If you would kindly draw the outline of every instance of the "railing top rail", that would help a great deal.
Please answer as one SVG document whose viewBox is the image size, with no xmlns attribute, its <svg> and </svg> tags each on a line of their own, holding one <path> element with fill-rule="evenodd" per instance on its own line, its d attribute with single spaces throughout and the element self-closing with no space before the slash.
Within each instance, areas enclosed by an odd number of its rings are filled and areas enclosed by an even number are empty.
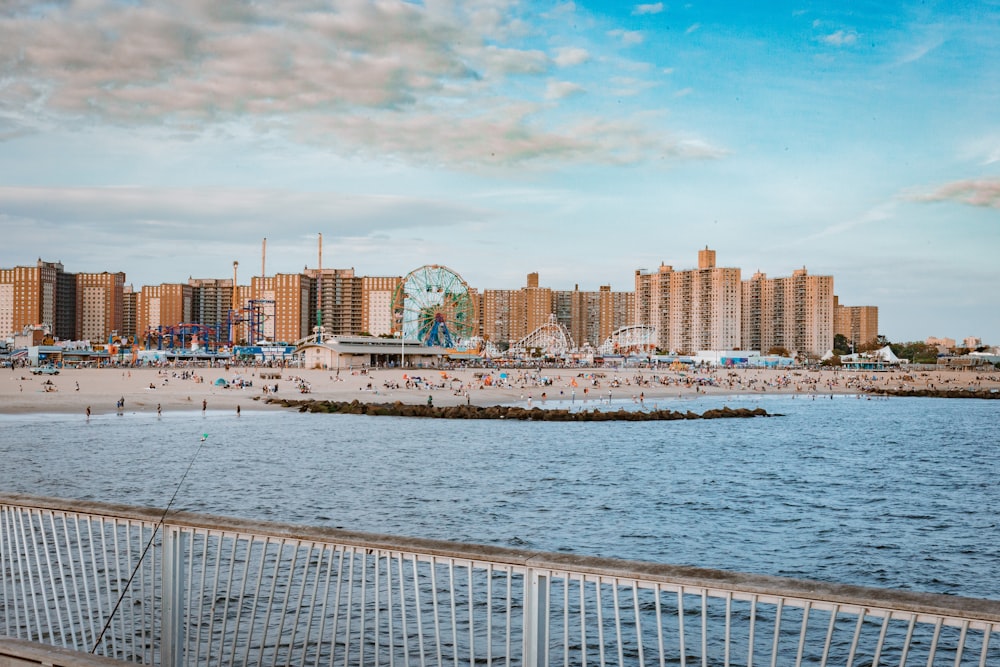
<svg viewBox="0 0 1000 667">
<path fill-rule="evenodd" d="M 112 667 L 128 664 L 123 661 L 64 648 L 4 636 L 0 635 L 0 664 L 21 665 L 49 665 L 53 667 Z"/>
<path fill-rule="evenodd" d="M 459 543 L 425 538 L 411 538 L 322 527 L 312 527 L 268 521 L 242 519 L 172 510 L 166 514 L 165 523 L 200 530 L 277 538 L 496 564 L 520 569 L 529 568 L 611 579 L 632 580 L 679 587 L 733 592 L 737 594 L 789 598 L 874 609 L 889 609 L 912 613 L 961 617 L 1000 625 L 1000 600 L 982 599 L 806 580 L 694 567 L 569 554 L 531 551 L 497 546 Z M 49 511 L 74 513 L 156 523 L 164 516 L 163 510 L 94 501 L 72 500 L 21 494 L 0 493 L 0 504 Z"/>
</svg>

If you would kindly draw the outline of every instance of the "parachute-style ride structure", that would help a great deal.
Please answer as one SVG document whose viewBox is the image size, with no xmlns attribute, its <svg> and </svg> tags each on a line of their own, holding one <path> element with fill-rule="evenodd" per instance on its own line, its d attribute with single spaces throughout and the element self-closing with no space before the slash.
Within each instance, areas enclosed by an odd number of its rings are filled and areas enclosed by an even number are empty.
<svg viewBox="0 0 1000 667">
<path fill-rule="evenodd" d="M 619 329 L 612 333 L 598 348 L 599 353 L 605 355 L 619 354 L 626 355 L 634 354 L 645 355 L 656 350 L 657 332 L 655 327 L 644 325 L 630 325 Z"/>
<path fill-rule="evenodd" d="M 572 337 L 562 324 L 558 323 L 555 315 L 550 315 L 549 322 L 537 328 L 512 346 L 507 354 L 514 356 L 527 354 L 534 350 L 540 352 L 543 356 L 550 357 L 560 356 L 575 349 Z"/>
<path fill-rule="evenodd" d="M 449 268 L 439 265 L 425 265 L 409 273 L 402 281 L 394 294 L 393 309 L 397 330 L 401 330 L 405 341 L 419 340 L 422 345 L 460 348 L 474 335 L 476 318 L 475 305 L 468 286 L 460 276 Z"/>
</svg>

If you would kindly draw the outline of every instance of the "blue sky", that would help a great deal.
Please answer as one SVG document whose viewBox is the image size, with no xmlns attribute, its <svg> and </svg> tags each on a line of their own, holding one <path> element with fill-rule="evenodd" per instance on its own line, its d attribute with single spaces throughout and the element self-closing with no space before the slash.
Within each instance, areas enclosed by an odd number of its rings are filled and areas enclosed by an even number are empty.
<svg viewBox="0 0 1000 667">
<path fill-rule="evenodd" d="M 402 275 L 424 264 L 445 264 L 478 289 L 521 287 L 530 271 L 553 289 L 633 290 L 635 269 L 693 268 L 701 247 L 715 248 L 719 265 L 781 277 L 804 265 L 813 274 L 833 275 L 842 304 L 880 306 L 880 330 L 893 341 L 972 336 L 1000 345 L 1000 3 L 720 3 L 518 2 L 512 0 L 312 1 L 248 4 L 229 0 L 37 2 L 11 0 L 0 6 L 0 267 L 61 260 L 69 271 L 124 271 L 135 286 L 230 275 L 239 260 L 241 283 L 260 272 L 262 239 L 267 238 L 267 274 L 317 266 L 317 234 L 324 234 L 323 267 L 352 268 L 360 275 Z"/>
</svg>

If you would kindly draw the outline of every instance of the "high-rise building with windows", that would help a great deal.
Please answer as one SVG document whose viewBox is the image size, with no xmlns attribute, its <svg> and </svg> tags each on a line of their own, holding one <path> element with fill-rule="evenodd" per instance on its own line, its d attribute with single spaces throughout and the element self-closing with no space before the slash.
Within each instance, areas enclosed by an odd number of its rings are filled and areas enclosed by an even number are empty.
<svg viewBox="0 0 1000 667">
<path fill-rule="evenodd" d="M 540 327 L 548 324 L 553 313 L 553 293 L 551 289 L 539 286 L 539 277 L 537 272 L 528 273 L 526 287 L 519 291 L 515 304 L 516 309 L 511 331 L 513 340 L 520 340 Z"/>
<path fill-rule="evenodd" d="M 192 288 L 192 319 L 194 323 L 225 330 L 231 316 L 233 291 L 233 279 L 196 279 L 192 278 L 187 282 Z"/>
<path fill-rule="evenodd" d="M 775 348 L 782 348 L 792 354 L 818 358 L 832 348 L 834 332 L 834 310 L 833 277 L 809 275 L 806 268 L 793 271 L 792 276 L 769 279 L 759 271 L 742 284 L 742 349 L 759 351 L 765 355 Z"/>
<path fill-rule="evenodd" d="M 20 266 L 8 269 L 0 269 L 0 335 L 18 333 L 28 326 L 41 325 L 53 335 L 70 339 L 74 338 L 75 294 L 69 289 L 72 282 L 65 273 L 61 263 L 45 262 L 39 259 L 35 266 Z M 60 293 L 66 298 L 72 296 L 69 303 L 59 308 Z"/>
<path fill-rule="evenodd" d="M 137 300 L 137 328 L 136 335 L 140 343 L 149 347 L 158 346 L 162 337 L 174 327 L 192 322 L 192 287 L 187 284 L 163 284 L 143 287 Z"/>
<path fill-rule="evenodd" d="M 568 331 L 577 347 L 581 347 L 585 344 L 595 347 L 600 345 L 619 329 L 632 323 L 635 315 L 634 297 L 632 292 L 613 292 L 610 286 L 600 286 L 598 291 L 581 291 L 577 284 L 572 291 L 557 290 L 553 292 L 554 310 L 558 322 Z"/>
<path fill-rule="evenodd" d="M 769 278 L 759 271 L 749 280 L 743 282 L 743 350 L 757 350 L 765 354 L 776 348 L 782 348 L 791 354 L 816 358 L 820 357 L 833 347 L 833 276 L 812 276 L 803 268 L 792 272 L 791 277 Z"/>
<path fill-rule="evenodd" d="M 248 297 L 243 303 L 241 313 L 243 342 L 259 343 L 265 341 L 270 342 L 293 343 L 310 334 L 313 323 L 311 318 L 313 298 L 313 279 L 305 274 L 276 274 L 267 277 L 256 276 L 252 278 Z"/>
<path fill-rule="evenodd" d="M 367 333 L 373 336 L 381 336 L 390 335 L 394 332 L 393 309 L 393 300 L 396 292 L 402 281 L 402 277 L 380 277 L 366 276 L 361 278 L 361 328 L 359 333 Z"/>
<path fill-rule="evenodd" d="M 878 337 L 878 306 L 844 306 L 839 304 L 839 300 L 835 295 L 834 300 L 834 335 L 843 335 L 848 341 L 854 351 L 858 350 L 862 346 L 876 341 Z"/>
<path fill-rule="evenodd" d="M 123 286 L 122 301 L 122 324 L 119 332 L 122 337 L 126 337 L 130 341 L 134 341 L 136 336 L 137 328 L 137 312 L 139 292 L 134 291 L 131 284 Z"/>
<path fill-rule="evenodd" d="M 346 269 L 325 268 L 323 269 L 306 269 L 304 273 L 313 282 L 312 311 L 311 323 L 307 328 L 309 334 L 317 321 L 321 321 L 327 336 L 355 335 L 362 330 L 363 310 L 363 289 L 362 278 L 355 276 L 354 268 Z M 317 318 L 317 304 L 321 312 Z"/>
<path fill-rule="evenodd" d="M 124 308 L 124 292 L 125 274 L 121 272 L 115 273 L 103 272 L 101 273 L 79 273 L 75 275 L 76 287 L 76 310 L 77 323 L 75 329 L 75 338 L 96 343 L 105 343 L 115 334 L 122 335 Z"/>
<path fill-rule="evenodd" d="M 716 267 L 715 251 L 707 248 L 698 252 L 698 269 L 674 271 L 671 265 L 662 264 L 656 273 L 635 272 L 634 323 L 657 327 L 657 347 L 663 351 L 685 354 L 693 354 L 700 350 L 735 350 L 741 345 L 741 301 L 740 268 Z"/>
<path fill-rule="evenodd" d="M 478 300 L 479 306 L 477 310 L 479 314 L 480 334 L 484 339 L 503 349 L 520 338 L 514 338 L 512 334 L 515 328 L 513 322 L 516 316 L 518 290 L 507 290 L 485 289 Z"/>
</svg>

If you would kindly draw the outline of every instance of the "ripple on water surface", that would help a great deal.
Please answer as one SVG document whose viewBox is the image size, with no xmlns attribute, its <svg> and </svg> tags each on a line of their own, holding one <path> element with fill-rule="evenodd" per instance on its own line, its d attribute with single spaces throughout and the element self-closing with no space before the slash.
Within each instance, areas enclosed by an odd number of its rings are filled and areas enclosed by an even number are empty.
<svg viewBox="0 0 1000 667">
<path fill-rule="evenodd" d="M 857 400 L 753 396 L 658 402 L 661 408 L 701 411 L 721 405 L 764 408 L 783 417 L 695 421 L 558 423 L 428 420 L 246 411 L 240 416 L 214 411 L 91 417 L 59 415 L 0 416 L 0 488 L 10 491 L 163 507 L 177 491 L 176 509 L 376 532 L 635 559 L 1000 599 L 1000 534 L 998 530 L 1000 454 L 995 424 L 1000 402 L 934 399 Z"/>
</svg>

